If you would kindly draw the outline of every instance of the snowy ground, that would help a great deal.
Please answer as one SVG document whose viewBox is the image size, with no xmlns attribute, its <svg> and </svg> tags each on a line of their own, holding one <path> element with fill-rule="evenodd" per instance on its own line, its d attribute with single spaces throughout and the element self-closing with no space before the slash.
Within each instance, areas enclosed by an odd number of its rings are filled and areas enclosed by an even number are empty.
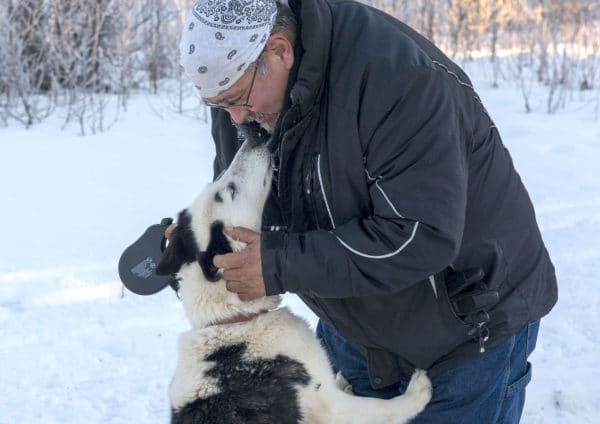
<svg viewBox="0 0 600 424">
<path fill-rule="evenodd" d="M 128 111 L 110 131 L 96 136 L 78 137 L 76 128 L 60 131 L 60 117 L 56 117 L 27 131 L 18 127 L 0 128 L 0 200 L 0 222 L 4 222 L 0 259 L 0 424 L 33 423 L 154 423 L 168 422 L 167 388 L 175 363 L 177 335 L 188 327 L 181 307 L 170 289 L 149 298 L 123 293 L 115 270 L 121 250 L 138 237 L 147 226 L 182 209 L 211 177 L 213 149 L 208 126 L 199 120 L 170 113 L 160 98 L 139 97 L 133 100 Z M 532 357 L 535 378 L 529 387 L 523 423 L 600 423 L 600 365 L 600 290 L 597 277 L 600 261 L 600 124 L 595 118 L 594 104 L 576 100 L 554 117 L 540 111 L 524 115 L 519 94 L 513 89 L 492 90 L 480 81 L 479 92 L 498 125 L 534 201 L 543 235 L 556 265 L 560 283 L 560 302 L 542 324 L 538 346 Z M 314 324 L 314 317 L 291 295 L 285 301 Z"/>
</svg>

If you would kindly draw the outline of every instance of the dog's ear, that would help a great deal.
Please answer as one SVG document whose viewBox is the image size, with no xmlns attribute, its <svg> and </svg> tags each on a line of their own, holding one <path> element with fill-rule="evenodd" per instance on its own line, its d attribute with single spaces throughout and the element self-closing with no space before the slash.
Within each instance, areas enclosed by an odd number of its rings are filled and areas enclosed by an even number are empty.
<svg viewBox="0 0 600 424">
<path fill-rule="evenodd" d="M 177 273 L 184 263 L 192 263 L 195 259 L 195 254 L 197 250 L 190 224 L 191 219 L 185 210 L 179 214 L 178 223 L 172 233 L 162 258 L 155 271 L 157 275 L 171 275 Z"/>
<path fill-rule="evenodd" d="M 182 240 L 178 233 L 177 228 L 175 228 L 172 234 L 168 245 L 163 253 L 163 256 L 155 271 L 157 275 L 170 275 L 178 272 L 183 264 L 185 254 Z"/>
<path fill-rule="evenodd" d="M 219 269 L 213 265 L 213 260 L 214 256 L 233 252 L 229 241 L 226 237 L 223 231 L 225 225 L 220 221 L 216 221 L 211 225 L 210 234 L 210 240 L 206 250 L 198 253 L 197 256 L 197 260 L 202 270 L 205 277 L 208 281 L 215 282 L 220 280 Z"/>
</svg>

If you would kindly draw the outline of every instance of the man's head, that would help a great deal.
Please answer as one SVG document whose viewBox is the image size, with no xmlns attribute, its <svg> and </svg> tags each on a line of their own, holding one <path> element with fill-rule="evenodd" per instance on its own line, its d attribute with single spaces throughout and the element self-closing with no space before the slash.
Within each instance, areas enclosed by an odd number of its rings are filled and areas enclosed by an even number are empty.
<svg viewBox="0 0 600 424">
<path fill-rule="evenodd" d="M 190 12 L 181 38 L 181 62 L 185 72 L 195 85 L 200 95 L 208 106 L 224 108 L 237 124 L 255 120 L 268 129 L 274 128 L 283 106 L 290 71 L 294 63 L 295 19 L 289 8 L 273 0 L 196 0 Z"/>
</svg>

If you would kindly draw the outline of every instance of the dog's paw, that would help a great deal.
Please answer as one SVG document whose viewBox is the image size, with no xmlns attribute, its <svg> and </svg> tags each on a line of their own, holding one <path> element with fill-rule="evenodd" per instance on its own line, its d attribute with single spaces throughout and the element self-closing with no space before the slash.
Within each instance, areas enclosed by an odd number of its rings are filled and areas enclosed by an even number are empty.
<svg viewBox="0 0 600 424">
<path fill-rule="evenodd" d="M 431 398 L 432 394 L 432 386 L 431 381 L 427 375 L 426 371 L 418 369 L 412 375 L 407 388 L 405 395 L 411 396 L 418 400 L 419 403 L 425 404 L 429 402 Z"/>
<path fill-rule="evenodd" d="M 353 394 L 352 386 L 351 385 L 346 379 L 340 371 L 339 370 L 335 377 L 335 382 L 337 387 L 344 392 L 349 394 Z"/>
</svg>

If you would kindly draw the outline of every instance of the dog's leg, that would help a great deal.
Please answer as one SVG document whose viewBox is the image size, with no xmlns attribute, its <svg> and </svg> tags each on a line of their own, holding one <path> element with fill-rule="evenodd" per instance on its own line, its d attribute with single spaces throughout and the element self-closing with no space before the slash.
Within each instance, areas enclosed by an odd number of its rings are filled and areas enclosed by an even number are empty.
<svg viewBox="0 0 600 424">
<path fill-rule="evenodd" d="M 412 376 L 406 391 L 404 394 L 389 400 L 373 398 L 354 396 L 345 391 L 336 391 L 333 396 L 334 411 L 331 422 L 342 424 L 401 424 L 406 423 L 420 413 L 431 399 L 431 382 L 424 371 L 418 369 Z"/>
</svg>

